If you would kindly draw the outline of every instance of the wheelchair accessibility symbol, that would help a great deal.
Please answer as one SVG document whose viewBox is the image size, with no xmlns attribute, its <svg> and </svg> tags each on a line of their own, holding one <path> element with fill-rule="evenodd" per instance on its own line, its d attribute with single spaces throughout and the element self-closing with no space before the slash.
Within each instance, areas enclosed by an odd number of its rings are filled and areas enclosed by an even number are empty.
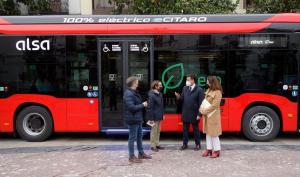
<svg viewBox="0 0 300 177">
<path fill-rule="evenodd" d="M 110 49 L 106 46 L 108 45 L 104 44 L 104 46 L 102 50 L 104 50 L 102 51 L 106 53 L 110 51 Z"/>
<path fill-rule="evenodd" d="M 148 45 L 146 43 L 143 48 L 141 50 L 146 53 L 147 52 L 149 51 Z"/>
</svg>

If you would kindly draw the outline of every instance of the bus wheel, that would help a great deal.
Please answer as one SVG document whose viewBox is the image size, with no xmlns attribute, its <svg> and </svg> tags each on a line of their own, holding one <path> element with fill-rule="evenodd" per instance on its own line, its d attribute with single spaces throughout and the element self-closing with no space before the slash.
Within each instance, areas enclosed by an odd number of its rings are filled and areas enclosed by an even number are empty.
<svg viewBox="0 0 300 177">
<path fill-rule="evenodd" d="M 16 130 L 20 137 L 25 140 L 30 141 L 36 142 L 39 141 L 43 141 L 47 139 L 52 133 L 53 128 L 53 124 L 51 115 L 45 108 L 38 106 L 29 106 L 24 109 L 17 115 L 16 122 Z"/>
<path fill-rule="evenodd" d="M 280 128 L 280 121 L 278 116 L 275 111 L 268 107 L 264 106 L 255 106 L 246 111 L 243 117 L 243 119 L 242 126 L 244 135 L 250 140 L 253 141 L 268 141 L 274 138 L 278 135 Z"/>
</svg>

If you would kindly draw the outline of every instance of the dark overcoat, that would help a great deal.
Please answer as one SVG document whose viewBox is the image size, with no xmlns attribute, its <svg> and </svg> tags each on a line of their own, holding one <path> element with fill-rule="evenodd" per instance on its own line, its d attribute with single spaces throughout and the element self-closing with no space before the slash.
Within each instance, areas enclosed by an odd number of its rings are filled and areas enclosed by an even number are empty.
<svg viewBox="0 0 300 177">
<path fill-rule="evenodd" d="M 189 122 L 193 123 L 197 121 L 197 116 L 200 116 L 199 109 L 200 106 L 204 98 L 204 92 L 202 88 L 196 85 L 192 91 L 191 92 L 188 86 L 184 86 L 180 97 L 180 101 L 182 102 L 182 122 Z"/>
</svg>

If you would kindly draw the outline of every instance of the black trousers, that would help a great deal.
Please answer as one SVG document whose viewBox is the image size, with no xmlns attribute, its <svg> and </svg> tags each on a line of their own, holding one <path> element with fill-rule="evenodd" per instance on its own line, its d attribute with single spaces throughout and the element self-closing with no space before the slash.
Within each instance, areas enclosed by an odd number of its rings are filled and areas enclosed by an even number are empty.
<svg viewBox="0 0 300 177">
<path fill-rule="evenodd" d="M 198 125 L 199 122 L 197 121 L 195 122 L 191 122 L 193 123 L 187 122 L 183 122 L 183 145 L 188 145 L 189 135 L 189 128 L 190 124 L 192 124 L 194 135 L 195 143 L 196 145 L 200 145 L 200 133 Z"/>
</svg>

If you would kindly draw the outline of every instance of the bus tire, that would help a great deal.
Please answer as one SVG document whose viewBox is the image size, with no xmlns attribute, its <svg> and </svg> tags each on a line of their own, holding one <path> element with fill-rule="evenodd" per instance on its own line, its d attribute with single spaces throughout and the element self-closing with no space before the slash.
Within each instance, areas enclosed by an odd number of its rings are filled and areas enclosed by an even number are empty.
<svg viewBox="0 0 300 177">
<path fill-rule="evenodd" d="M 48 110 L 40 106 L 29 106 L 24 109 L 17 115 L 16 122 L 16 130 L 19 136 L 26 141 L 37 142 L 43 141 L 50 137 L 53 131 L 53 124 L 52 117 Z"/>
<path fill-rule="evenodd" d="M 244 135 L 250 140 L 253 141 L 269 141 L 276 137 L 278 134 L 280 130 L 280 120 L 276 112 L 272 109 L 268 107 L 264 106 L 256 106 L 247 110 L 243 116 L 242 127 Z"/>
</svg>

